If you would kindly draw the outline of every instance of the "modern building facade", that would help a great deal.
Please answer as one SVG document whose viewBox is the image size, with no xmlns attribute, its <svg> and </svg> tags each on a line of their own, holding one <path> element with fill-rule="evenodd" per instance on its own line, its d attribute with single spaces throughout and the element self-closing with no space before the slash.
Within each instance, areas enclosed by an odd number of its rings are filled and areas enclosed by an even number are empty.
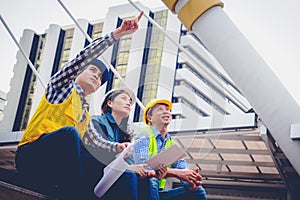
<svg viewBox="0 0 300 200">
<path fill-rule="evenodd" d="M 156 27 L 145 19 L 141 20 L 139 29 L 135 34 L 124 37 L 104 54 L 102 59 L 112 65 L 124 80 L 119 80 L 117 76 L 111 72 L 111 80 L 94 95 L 90 97 L 91 101 L 91 112 L 96 114 L 100 112 L 99 101 L 105 92 L 113 88 L 124 86 L 123 81 L 126 85 L 134 90 L 138 98 L 144 105 L 152 99 L 157 98 L 166 98 L 174 102 L 173 114 L 174 119 L 186 119 L 192 117 L 207 117 L 215 115 L 226 116 L 243 116 L 248 117 L 246 113 L 251 107 L 239 92 L 230 79 L 197 38 L 186 31 L 176 17 L 164 8 L 152 9 L 144 8 L 145 12 L 167 31 L 169 37 L 185 48 L 185 52 L 179 50 L 178 46 L 173 43 Z M 43 86 L 52 75 L 67 62 L 71 59 L 83 48 L 88 45 L 88 41 L 75 25 L 64 27 L 51 24 L 44 34 L 37 34 L 31 30 L 25 30 L 20 42 L 28 52 L 31 61 L 36 67 L 45 83 L 41 84 L 28 66 L 22 55 L 18 55 L 18 61 L 15 66 L 16 71 L 11 84 L 12 89 L 8 95 L 8 100 L 18 96 L 19 100 L 9 101 L 4 111 L 12 114 L 7 119 L 11 125 L 6 131 L 17 131 L 24 130 L 43 93 Z M 83 19 L 77 21 L 91 38 L 96 39 L 113 30 L 121 23 L 122 19 L 135 16 L 138 12 L 129 4 L 110 8 L 105 19 L 89 22 Z M 142 108 L 137 105 L 131 115 L 133 122 L 142 122 Z M 23 87 L 18 87 L 21 80 Z M 18 78 L 18 82 L 13 81 Z"/>
<path fill-rule="evenodd" d="M 154 98 L 165 98 L 170 100 L 174 103 L 172 112 L 173 118 L 170 130 L 174 137 L 181 146 L 190 152 L 188 157 L 191 167 L 197 166 L 202 170 L 203 174 L 212 179 L 232 179 L 232 173 L 235 179 L 260 180 L 260 176 L 267 175 L 274 180 L 280 180 L 280 172 L 275 161 L 269 153 L 265 138 L 267 131 L 247 101 L 217 61 L 206 49 L 195 35 L 187 31 L 176 17 L 165 8 L 150 9 L 138 3 L 147 15 L 153 19 L 167 32 L 167 36 L 143 17 L 139 24 L 139 30 L 133 34 L 122 38 L 113 46 L 108 49 L 100 58 L 107 64 L 116 69 L 122 80 L 110 71 L 111 79 L 94 94 L 90 96 L 90 110 L 92 114 L 100 114 L 100 102 L 105 93 L 110 89 L 124 86 L 123 82 L 134 91 L 138 99 L 145 105 Z M 29 120 L 43 95 L 44 85 L 50 77 L 89 43 L 87 39 L 77 26 L 73 25 L 62 27 L 53 23 L 43 34 L 38 34 L 31 30 L 24 30 L 20 43 L 41 76 L 43 83 L 41 83 L 28 66 L 26 61 L 18 51 L 17 62 L 14 67 L 14 76 L 11 81 L 11 89 L 7 96 L 7 103 L 3 110 L 5 116 L 0 123 L 0 133 L 15 135 L 14 138 L 20 138 Z M 120 25 L 123 19 L 136 16 L 138 12 L 129 4 L 109 8 L 106 18 L 93 21 L 82 19 L 77 20 L 80 25 L 92 39 L 96 39 L 110 32 Z M 132 126 L 137 131 L 144 126 L 142 117 L 143 111 L 142 107 L 135 105 L 130 117 L 133 122 Z M 286 192 L 285 188 L 280 188 L 282 193 Z"/>
</svg>

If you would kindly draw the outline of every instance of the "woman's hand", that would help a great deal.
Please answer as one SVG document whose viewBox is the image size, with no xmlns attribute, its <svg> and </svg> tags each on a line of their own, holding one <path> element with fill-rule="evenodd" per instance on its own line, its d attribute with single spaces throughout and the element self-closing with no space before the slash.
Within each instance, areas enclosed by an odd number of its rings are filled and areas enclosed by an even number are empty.
<svg viewBox="0 0 300 200">
<path fill-rule="evenodd" d="M 122 152 L 130 143 L 128 142 L 124 142 L 122 143 L 118 143 L 117 146 L 117 150 L 118 152 Z"/>
<path fill-rule="evenodd" d="M 147 170 L 145 168 L 149 165 L 145 164 L 141 164 L 137 165 L 129 165 L 128 169 L 135 172 L 138 176 L 142 178 L 146 178 L 147 176 Z"/>
</svg>

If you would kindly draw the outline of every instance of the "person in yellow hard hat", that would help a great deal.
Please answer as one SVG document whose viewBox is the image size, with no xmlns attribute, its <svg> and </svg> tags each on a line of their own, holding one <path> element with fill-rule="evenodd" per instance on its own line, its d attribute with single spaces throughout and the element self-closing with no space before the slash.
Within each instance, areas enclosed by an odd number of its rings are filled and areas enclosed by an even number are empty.
<svg viewBox="0 0 300 200">
<path fill-rule="evenodd" d="M 133 153 L 134 159 L 136 164 L 141 164 L 146 163 L 146 160 L 167 148 L 175 144 L 168 132 L 168 126 L 172 119 L 171 111 L 173 103 L 166 99 L 155 99 L 148 103 L 144 111 L 144 121 L 148 128 L 140 132 L 134 139 L 138 139 L 143 136 L 147 137 L 134 146 Z M 153 177 L 150 179 L 152 184 L 152 193 L 158 194 L 151 199 L 187 199 L 191 200 L 196 199 L 206 199 L 206 193 L 202 186 L 202 178 L 197 167 L 195 170 L 189 169 L 187 163 L 184 159 L 180 159 L 167 168 L 164 178 L 160 179 Z M 177 188 L 165 190 L 166 177 L 176 177 L 182 182 L 183 186 Z"/>
</svg>

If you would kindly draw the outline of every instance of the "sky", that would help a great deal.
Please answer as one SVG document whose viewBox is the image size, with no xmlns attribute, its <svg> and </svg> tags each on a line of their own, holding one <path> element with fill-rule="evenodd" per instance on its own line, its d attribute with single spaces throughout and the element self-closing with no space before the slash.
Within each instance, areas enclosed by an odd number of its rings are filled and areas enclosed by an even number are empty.
<svg viewBox="0 0 300 200">
<path fill-rule="evenodd" d="M 244 35 L 270 67 L 288 90 L 300 106 L 300 79 L 299 75 L 300 69 L 300 13 L 298 10 L 300 6 L 300 0 L 223 0 L 224 5 L 224 10 L 238 28 Z M 60 5 L 57 0 L 0 0 L 0 13 L 3 18 L 18 41 L 21 37 L 24 29 L 29 29 L 33 30 L 38 34 L 44 33 L 50 24 L 57 24 L 63 26 L 73 24 L 73 22 Z M 82 18 L 89 20 L 104 18 L 110 6 L 114 6 L 128 3 L 128 0 L 61 0 L 73 15 L 75 19 Z M 0 85 L 0 90 L 7 93 L 10 88 L 9 84 L 10 80 L 13 75 L 13 67 L 16 62 L 16 55 L 18 48 L 2 23 L 0 23 L 0 58 L 1 62 Z M 141 3 L 151 8 L 165 6 L 160 0 L 140 0 Z"/>
</svg>

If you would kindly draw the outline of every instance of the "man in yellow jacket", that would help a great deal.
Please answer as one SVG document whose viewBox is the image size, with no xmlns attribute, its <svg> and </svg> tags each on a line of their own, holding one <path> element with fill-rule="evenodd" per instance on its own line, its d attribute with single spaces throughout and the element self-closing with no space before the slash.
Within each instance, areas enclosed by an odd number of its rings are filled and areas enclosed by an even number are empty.
<svg viewBox="0 0 300 200">
<path fill-rule="evenodd" d="M 169 147 L 175 143 L 168 132 L 168 126 L 172 119 L 171 111 L 172 107 L 172 103 L 168 100 L 164 99 L 156 99 L 147 103 L 144 113 L 144 121 L 149 127 L 141 132 L 135 139 L 139 139 L 141 136 L 146 137 L 134 147 L 133 153 L 134 159 L 136 164 L 142 164 L 146 162 L 146 160 Z M 154 194 L 151 199 L 156 200 L 160 199 L 187 200 L 195 200 L 197 199 L 206 200 L 206 193 L 202 186 L 202 178 L 199 173 L 199 169 L 194 170 L 188 169 L 188 165 L 184 159 L 180 159 L 167 168 L 167 170 L 164 174 L 164 178 L 171 177 L 176 177 L 183 183 L 183 187 L 167 190 L 165 188 L 166 179 L 158 179 L 156 174 L 149 174 L 149 177 L 152 184 L 152 194 Z"/>
<path fill-rule="evenodd" d="M 74 59 L 67 63 L 64 67 L 51 77 L 40 103 L 30 121 L 18 146 L 16 157 L 16 167 L 22 179 L 27 184 L 47 194 L 55 192 L 59 198 L 66 199 L 84 199 L 85 190 L 83 182 L 84 174 L 82 167 L 85 157 L 82 153 L 83 149 L 81 144 L 87 144 L 97 149 L 98 148 L 121 152 L 125 149 L 128 143 L 119 143 L 107 141 L 100 136 L 90 122 L 90 115 L 88 111 L 89 105 L 86 100 L 86 96 L 90 95 L 99 89 L 99 87 L 109 79 L 109 73 L 107 68 L 103 62 L 97 59 L 103 52 L 123 36 L 135 32 L 138 28 L 138 22 L 143 14 L 141 13 L 138 18 L 124 20 L 120 27 L 104 37 L 94 41 L 79 53 Z"/>
</svg>

